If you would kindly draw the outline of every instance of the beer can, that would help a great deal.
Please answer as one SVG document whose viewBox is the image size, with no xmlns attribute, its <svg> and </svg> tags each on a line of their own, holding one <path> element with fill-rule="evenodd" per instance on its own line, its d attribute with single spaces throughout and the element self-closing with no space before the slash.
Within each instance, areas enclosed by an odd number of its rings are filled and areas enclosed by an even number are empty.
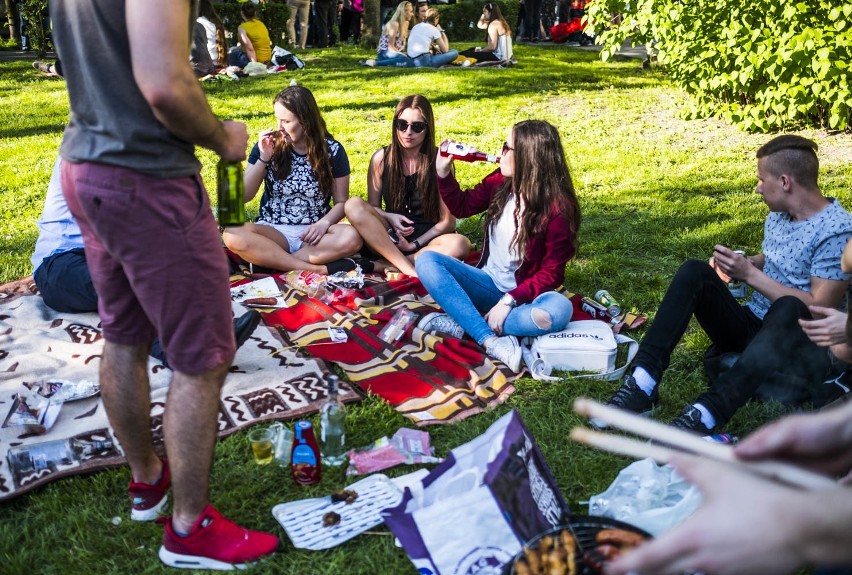
<svg viewBox="0 0 852 575">
<path fill-rule="evenodd" d="M 728 288 L 730 292 L 735 298 L 740 299 L 747 297 L 747 285 L 743 282 L 739 280 L 733 279 L 728 284 Z M 743 255 L 744 257 L 745 253 L 743 250 L 734 250 L 735 254 Z"/>
<path fill-rule="evenodd" d="M 602 289 L 595 292 L 594 300 L 598 302 L 604 306 L 611 317 L 617 317 L 621 315 L 621 308 L 617 301 L 616 301 L 606 289 Z"/>
</svg>

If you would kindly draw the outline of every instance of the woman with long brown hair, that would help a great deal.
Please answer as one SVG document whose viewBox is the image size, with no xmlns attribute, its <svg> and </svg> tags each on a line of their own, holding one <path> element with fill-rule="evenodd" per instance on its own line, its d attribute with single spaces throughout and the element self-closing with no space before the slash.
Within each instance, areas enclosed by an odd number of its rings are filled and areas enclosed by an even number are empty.
<svg viewBox="0 0 852 575">
<path fill-rule="evenodd" d="M 526 120 L 512 127 L 504 144 L 499 168 L 472 189 L 462 192 L 452 172 L 452 157 L 438 156 L 436 163 L 439 191 L 450 212 L 457 217 L 467 217 L 485 212 L 484 246 L 480 262 L 474 267 L 436 253 L 426 253 L 416 261 L 416 269 L 421 282 L 445 312 L 426 315 L 419 324 L 420 329 L 456 335 L 463 330 L 484 348 L 488 355 L 503 362 L 513 371 L 519 371 L 521 352 L 517 337 L 539 335 L 564 329 L 572 316 L 573 308 L 569 299 L 556 291 L 563 286 L 566 262 L 575 255 L 580 221 L 580 210 L 558 131 L 546 121 Z"/>
<path fill-rule="evenodd" d="M 502 61 L 511 59 L 513 55 L 511 29 L 502 14 L 499 5 L 495 2 L 486 2 L 479 21 L 476 27 L 486 30 L 486 46 L 473 48 L 462 52 L 459 55 L 469 59 L 473 59 L 479 62 Z"/>
<path fill-rule="evenodd" d="M 349 192 L 349 161 L 343 146 L 329 134 L 312 93 L 302 86 L 289 86 L 276 95 L 273 105 L 277 128 L 260 131 L 258 142 L 251 151 L 244 177 L 246 203 L 254 198 L 263 182 L 264 190 L 260 203 L 260 216 L 256 222 L 224 229 L 223 238 L 226 246 L 248 262 L 277 270 L 308 270 L 326 274 L 354 269 L 355 262 L 345 257 L 357 252 L 361 246 L 361 239 L 351 225 L 340 224 Z"/>
<path fill-rule="evenodd" d="M 415 276 L 414 262 L 425 251 L 435 251 L 453 258 L 465 258 L 471 249 L 468 238 L 454 232 L 456 221 L 440 198 L 434 166 L 437 154 L 434 120 L 431 104 L 423 95 L 409 95 L 402 99 L 396 107 L 392 123 L 391 144 L 376 151 L 371 158 L 368 175 L 368 199 L 353 197 L 346 202 L 345 211 L 348 220 L 361 236 L 369 251 L 366 255 L 380 258 L 375 267 L 378 272 L 389 263 L 405 274 Z"/>
</svg>

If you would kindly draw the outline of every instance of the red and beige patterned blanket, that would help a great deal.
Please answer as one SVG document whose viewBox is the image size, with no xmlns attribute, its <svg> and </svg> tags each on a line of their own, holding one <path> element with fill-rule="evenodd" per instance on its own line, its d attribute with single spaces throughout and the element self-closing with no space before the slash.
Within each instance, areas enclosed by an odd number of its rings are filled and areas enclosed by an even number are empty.
<svg viewBox="0 0 852 575">
<path fill-rule="evenodd" d="M 346 374 L 350 380 L 364 391 L 381 397 L 416 425 L 446 424 L 463 419 L 503 402 L 514 390 L 512 382 L 518 377 L 503 365 L 485 356 L 481 348 L 468 339 L 462 340 L 425 333 L 414 325 L 408 327 L 398 341 L 388 343 L 379 337 L 379 332 L 400 308 L 408 308 L 419 318 L 439 308 L 417 279 L 411 278 L 388 282 L 368 279 L 366 286 L 328 303 L 310 298 L 284 285 L 281 276 L 274 276 L 283 289 L 289 307 L 264 314 L 267 324 L 278 327 L 281 338 L 294 348 L 302 348 L 317 358 L 336 363 Z M 329 328 L 343 328 L 347 338 L 345 342 L 334 343 Z"/>
<path fill-rule="evenodd" d="M 30 279 L 25 279 L 0 287 L 0 421 L 5 420 L 16 394 L 22 390 L 24 383 L 36 383 L 53 379 L 97 382 L 102 342 L 97 314 L 60 314 L 45 306 Z M 218 432 L 221 437 L 261 421 L 299 418 L 316 411 L 326 397 L 323 375 L 329 371 L 326 362 L 299 353 L 279 338 L 278 331 L 261 325 L 238 351 L 222 392 L 218 420 Z M 63 404 L 53 427 L 43 435 L 36 435 L 19 426 L 0 428 L 0 500 L 11 498 L 57 478 L 125 463 L 120 445 L 112 433 L 99 396 Z M 90 439 L 110 439 L 114 447 L 98 451 L 79 463 L 51 467 L 28 473 L 14 473 L 7 458 L 8 448 L 65 438 Z M 151 358 L 148 368 L 152 401 L 152 425 L 155 441 L 162 444 L 162 415 L 172 371 Z M 359 395 L 343 383 L 341 391 L 344 401 L 357 400 Z M 241 306 L 235 306 L 236 314 L 244 311 Z"/>
</svg>

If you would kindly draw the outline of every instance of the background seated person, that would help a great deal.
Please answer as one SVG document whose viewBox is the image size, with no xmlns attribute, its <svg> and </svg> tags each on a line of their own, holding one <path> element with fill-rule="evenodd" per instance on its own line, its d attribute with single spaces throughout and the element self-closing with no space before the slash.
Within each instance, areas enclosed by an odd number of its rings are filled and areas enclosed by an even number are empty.
<svg viewBox="0 0 852 575">
<path fill-rule="evenodd" d="M 345 207 L 346 216 L 364 240 L 367 256 L 385 258 L 374 266 L 375 271 L 380 271 L 390 263 L 406 275 L 415 276 L 414 260 L 430 249 L 458 259 L 464 259 L 470 251 L 470 242 L 465 236 L 455 233 L 456 221 L 439 196 L 435 168 L 436 149 L 433 112 L 429 101 L 422 95 L 410 95 L 402 99 L 396 107 L 392 124 L 392 144 L 375 152 L 371 159 L 368 177 L 368 201 L 358 197 L 349 198 Z M 390 234 L 396 237 L 396 244 Z"/>
<path fill-rule="evenodd" d="M 224 25 L 220 17 L 213 6 L 211 0 L 201 0 L 199 4 L 199 15 L 196 22 L 203 24 L 206 33 L 207 43 L 207 50 L 213 63 L 218 70 L 227 66 L 227 44 Z"/>
<path fill-rule="evenodd" d="M 458 56 L 458 51 L 449 49 L 449 43 L 445 31 L 439 27 L 440 14 L 435 8 L 429 8 L 426 12 L 426 20 L 415 25 L 411 30 L 408 40 L 408 56 L 412 59 L 414 67 L 438 67 L 453 62 Z M 434 46 L 437 53 L 433 55 L 432 50 Z"/>
<path fill-rule="evenodd" d="M 243 22 L 238 28 L 239 47 L 232 48 L 229 57 L 229 64 L 243 68 L 250 62 L 259 62 L 268 65 L 272 56 L 271 42 L 268 30 L 263 22 L 256 17 L 256 6 L 252 2 L 248 1 L 241 4 L 240 11 Z"/>
<path fill-rule="evenodd" d="M 481 29 L 486 29 L 487 46 L 483 48 L 477 47 L 461 52 L 460 56 L 479 62 L 500 61 L 512 59 L 512 42 L 511 31 L 501 12 L 497 3 L 489 2 L 484 5 L 482 15 L 477 25 Z"/>
<path fill-rule="evenodd" d="M 254 198 L 263 182 L 264 190 L 260 203 L 260 215 L 257 222 L 226 228 L 223 234 L 224 245 L 248 262 L 276 270 L 306 270 L 327 274 L 354 269 L 356 263 L 350 259 L 339 260 L 356 253 L 362 245 L 361 238 L 352 226 L 339 223 L 344 214 L 344 205 L 349 196 L 350 165 L 344 147 L 329 134 L 312 93 L 302 86 L 289 86 L 275 97 L 273 105 L 278 130 L 268 129 L 260 132 L 258 143 L 252 149 L 244 176 L 246 202 Z"/>
<path fill-rule="evenodd" d="M 216 73 L 216 67 L 207 48 L 208 41 L 207 34 L 205 27 L 201 22 L 195 21 L 193 28 L 193 40 L 190 53 L 190 63 L 195 74 L 199 78 Z"/>
<path fill-rule="evenodd" d="M 384 26 L 379 41 L 376 58 L 363 61 L 366 66 L 396 66 L 405 67 L 413 65 L 406 53 L 406 42 L 409 35 L 409 27 L 414 11 L 410 2 L 404 1 L 399 4 L 391 18 Z"/>
</svg>

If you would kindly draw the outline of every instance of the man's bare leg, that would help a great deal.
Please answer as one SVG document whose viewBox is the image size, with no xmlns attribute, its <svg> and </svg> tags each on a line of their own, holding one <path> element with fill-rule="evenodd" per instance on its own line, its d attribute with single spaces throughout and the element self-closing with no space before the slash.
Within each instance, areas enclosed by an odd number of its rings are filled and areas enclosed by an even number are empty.
<svg viewBox="0 0 852 575">
<path fill-rule="evenodd" d="M 101 394 L 109 421 L 129 463 L 134 482 L 153 484 L 160 478 L 163 464 L 153 449 L 150 420 L 150 388 L 147 372 L 149 343 L 131 346 L 118 344 L 107 341 L 104 346 L 103 356 L 100 367 L 100 384 Z"/>
<path fill-rule="evenodd" d="M 178 532 L 187 533 L 208 503 L 209 477 L 217 435 L 216 421 L 219 407 L 221 389 L 230 366 L 230 361 L 202 374 L 192 375 L 175 372 L 169 391 L 164 418 L 164 431 L 172 481 L 173 501 L 172 527 Z"/>
</svg>

